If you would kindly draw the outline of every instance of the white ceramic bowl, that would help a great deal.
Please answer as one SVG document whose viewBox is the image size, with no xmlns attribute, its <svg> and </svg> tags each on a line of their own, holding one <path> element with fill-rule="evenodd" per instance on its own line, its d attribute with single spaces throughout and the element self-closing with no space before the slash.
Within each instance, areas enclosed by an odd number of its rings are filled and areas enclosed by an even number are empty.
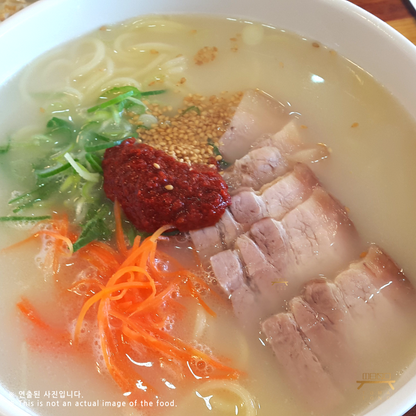
<svg viewBox="0 0 416 416">
<path fill-rule="evenodd" d="M 416 47 L 388 25 L 361 9 L 344 0 L 214 0 L 206 1 L 184 0 L 154 0 L 145 2 L 136 0 L 119 0 L 105 3 L 101 0 L 41 0 L 0 24 L 0 86 L 35 58 L 58 45 L 87 33 L 105 24 L 120 22 L 135 15 L 161 13 L 205 13 L 247 18 L 292 31 L 304 36 L 321 42 L 362 67 L 390 91 L 416 121 Z M 401 378 L 403 386 L 389 399 L 366 414 L 366 416 L 401 416 L 416 403 L 416 361 Z M 7 398 L 6 393 L 2 395 L 0 386 L 0 413 L 6 416 L 23 416 L 28 414 Z"/>
</svg>

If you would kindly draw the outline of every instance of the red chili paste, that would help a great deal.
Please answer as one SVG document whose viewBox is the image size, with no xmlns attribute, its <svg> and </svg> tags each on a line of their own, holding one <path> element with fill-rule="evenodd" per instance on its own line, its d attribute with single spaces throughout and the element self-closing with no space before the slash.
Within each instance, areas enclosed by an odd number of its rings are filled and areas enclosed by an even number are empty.
<svg viewBox="0 0 416 416">
<path fill-rule="evenodd" d="M 118 146 L 106 150 L 102 164 L 104 175 L 104 190 L 108 198 L 113 201 L 118 200 L 126 216 L 137 229 L 152 233 L 163 225 L 172 224 L 180 231 L 186 231 L 211 226 L 217 223 L 227 207 L 231 204 L 231 200 L 226 183 L 218 173 L 216 168 L 211 168 L 206 165 L 189 165 L 179 162 L 164 152 L 145 144 L 136 143 L 135 139 L 128 139 Z"/>
</svg>

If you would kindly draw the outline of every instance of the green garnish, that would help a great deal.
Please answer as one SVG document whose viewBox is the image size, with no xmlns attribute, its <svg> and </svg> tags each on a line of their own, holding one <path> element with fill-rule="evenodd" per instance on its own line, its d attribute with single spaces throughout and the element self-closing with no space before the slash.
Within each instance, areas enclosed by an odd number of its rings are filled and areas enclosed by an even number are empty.
<svg viewBox="0 0 416 416">
<path fill-rule="evenodd" d="M 156 95 L 162 94 L 167 92 L 167 90 L 155 90 L 151 91 L 141 92 L 142 97 L 143 96 L 147 96 Z"/>
<path fill-rule="evenodd" d="M 109 238 L 112 234 L 111 230 L 107 226 L 103 218 L 105 215 L 105 205 L 102 205 L 92 216 L 83 227 L 81 234 L 73 246 L 74 252 L 78 250 L 87 244 L 95 240 L 105 240 Z"/>
<path fill-rule="evenodd" d="M 122 102 L 123 101 L 129 97 L 133 96 L 135 92 L 131 90 L 127 92 L 122 94 L 121 94 L 114 98 L 106 101 L 103 103 L 90 108 L 86 111 L 89 113 L 93 112 L 99 109 L 103 109 Z"/>
<path fill-rule="evenodd" d="M 101 144 L 93 145 L 85 145 L 84 147 L 85 151 L 90 153 L 92 152 L 96 152 L 98 151 L 107 149 L 118 145 L 122 143 L 124 139 L 122 139 L 120 140 L 114 141 Z"/>
<path fill-rule="evenodd" d="M 53 181 L 46 184 L 40 184 L 37 188 L 32 191 L 9 200 L 8 204 L 13 205 L 19 202 L 22 204 L 13 210 L 14 214 L 26 208 L 30 208 L 38 202 L 45 200 L 54 192 L 59 188 L 59 181 Z"/>
<path fill-rule="evenodd" d="M 85 154 L 85 158 L 91 167 L 94 171 L 99 173 L 103 173 L 103 171 L 101 165 L 101 158 L 95 154 L 87 153 Z"/>
<path fill-rule="evenodd" d="M 10 216 L 0 217 L 0 222 L 13 222 L 11 221 L 17 222 L 22 221 L 26 222 L 33 221 L 40 221 L 48 219 L 51 219 L 51 216 L 47 215 L 43 215 L 45 216 Z"/>
<path fill-rule="evenodd" d="M 68 152 L 64 156 L 67 161 L 80 176 L 87 181 L 96 182 L 100 181 L 100 176 L 96 173 L 89 172 L 87 168 L 73 158 Z"/>
<path fill-rule="evenodd" d="M 105 91 L 101 97 L 102 98 L 107 98 L 108 95 L 121 94 L 132 91 L 134 96 L 140 98 L 142 94 L 136 87 L 130 86 L 124 86 L 122 87 L 115 87 L 109 90 Z"/>
<path fill-rule="evenodd" d="M 0 146 L 0 154 L 4 154 L 8 152 L 10 150 L 11 144 L 11 140 L 9 137 L 7 144 L 2 146 Z"/>
<path fill-rule="evenodd" d="M 214 156 L 222 156 L 218 148 L 212 140 L 213 139 L 208 139 L 208 145 L 212 147 Z M 224 170 L 230 166 L 231 164 L 222 159 L 218 161 L 217 161 L 221 169 Z"/>
<path fill-rule="evenodd" d="M 35 170 L 35 174 L 40 178 L 47 178 L 53 176 L 62 172 L 71 167 L 69 166 L 72 166 L 68 163 L 62 164 L 60 163 L 56 165 L 51 167 L 40 170 Z"/>
<path fill-rule="evenodd" d="M 50 131 L 51 133 L 57 129 L 65 129 L 73 131 L 74 129 L 71 123 L 65 120 L 55 117 L 54 117 L 50 120 L 49 120 L 46 126 Z"/>
<path fill-rule="evenodd" d="M 13 142 L 9 139 L 0 146 L 0 154 L 6 153 L 10 150 L 18 152 L 35 145 L 34 153 L 26 152 L 27 158 L 18 163 L 14 163 L 12 171 L 24 180 L 30 172 L 36 184 L 35 189 L 12 198 L 9 202 L 12 212 L 10 216 L 0 217 L 0 221 L 37 221 L 50 218 L 50 216 L 31 216 L 30 208 L 48 204 L 52 207 L 60 201 L 69 207 L 73 207 L 79 221 L 84 229 L 74 246 L 76 250 L 94 240 L 102 240 L 109 237 L 112 224 L 108 205 L 101 205 L 105 198 L 102 185 L 102 163 L 104 150 L 121 144 L 126 138 L 137 137 L 136 127 L 129 122 L 125 109 L 142 116 L 147 112 L 147 106 L 140 100 L 144 96 L 160 95 L 167 90 L 158 90 L 142 92 L 134 86 L 122 86 L 112 88 L 102 93 L 96 106 L 77 113 L 83 120 L 80 128 L 73 123 L 71 116 L 53 117 L 46 123 L 45 130 L 24 140 Z M 132 238 L 141 232 L 133 230 L 128 232 Z M 27 216 L 19 216 L 21 210 L 27 210 Z M 42 154 L 36 151 L 42 145 Z M 139 128 L 148 128 L 145 124 Z"/>
<path fill-rule="evenodd" d="M 191 106 L 187 108 L 182 112 L 181 116 L 182 115 L 183 115 L 190 111 L 195 111 L 199 116 L 201 113 L 200 109 L 196 106 Z"/>
</svg>

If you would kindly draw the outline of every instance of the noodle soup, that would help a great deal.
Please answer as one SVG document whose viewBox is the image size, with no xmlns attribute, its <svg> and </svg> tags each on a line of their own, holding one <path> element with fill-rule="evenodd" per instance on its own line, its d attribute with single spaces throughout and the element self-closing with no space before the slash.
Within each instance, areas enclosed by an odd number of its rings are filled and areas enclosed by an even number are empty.
<svg viewBox="0 0 416 416">
<path fill-rule="evenodd" d="M 86 109 L 95 105 L 100 94 L 115 87 L 134 86 L 140 90 L 167 89 L 166 93 L 148 98 L 150 102 L 174 109 L 181 107 L 184 96 L 191 94 L 225 97 L 236 92 L 259 88 L 282 103 L 301 128 L 302 138 L 305 142 L 324 142 L 331 150 L 331 157 L 311 166 L 325 187 L 349 208 L 351 217 L 365 242 L 381 244 L 404 269 L 413 283 L 416 271 L 412 256 L 416 224 L 408 223 L 416 197 L 412 185 L 415 151 L 412 141 L 416 127 L 400 106 L 369 74 L 320 43 L 253 22 L 185 16 L 140 18 L 117 26 L 106 26 L 88 36 L 54 51 L 30 65 L 2 90 L 3 102 L 11 102 L 19 118 L 1 120 L 5 147 L 8 132 L 12 134 L 9 153 L 0 155 L 2 175 L 1 200 L 7 201 L 33 188 L 31 160 L 43 157 L 45 124 L 53 117 L 69 120 L 79 127 L 84 121 Z M 5 262 L 1 306 L 3 357 L 0 362 L 2 384 L 36 415 L 109 414 L 244 414 L 248 415 L 315 414 L 301 402 L 277 364 L 261 333 L 245 333 L 227 302 L 209 297 L 210 306 L 218 315 L 214 319 L 199 304 L 185 304 L 191 312 L 183 322 L 172 322 L 179 328 L 182 338 L 217 357 L 230 357 L 228 364 L 244 373 L 238 380 L 188 380 L 182 384 L 166 377 L 164 390 L 155 398 L 135 401 L 121 391 L 108 375 L 98 345 L 94 355 L 83 353 L 70 355 L 44 344 L 35 349 L 26 342 L 27 323 L 23 322 L 15 306 L 21 296 L 27 296 L 50 325 L 59 326 L 71 312 L 59 303 L 53 274 L 44 272 L 42 265 L 46 260 L 39 243 L 34 242 L 8 253 Z M 416 339 L 412 322 L 399 322 L 395 340 L 387 333 L 376 342 L 384 348 L 374 348 L 373 340 L 368 340 L 368 350 L 362 354 L 358 379 L 368 372 L 388 373 L 400 384 L 399 377 L 412 361 Z M 201 276 L 210 277 L 195 264 L 191 242 L 185 234 L 160 243 L 164 250 Z M 348 400 L 336 414 L 356 413 L 391 394 L 387 388 L 380 393 L 357 391 L 355 384 L 345 393 Z M 30 211 L 42 216 L 54 209 L 67 209 L 73 218 L 80 220 L 85 213 L 85 202 L 76 198 L 68 208 L 59 198 L 50 205 L 41 201 Z M 1 238 L 1 248 L 23 239 L 27 233 L 24 226 L 4 222 Z M 69 260 L 60 279 L 64 281 L 80 273 Z M 199 66 L 198 54 L 204 47 L 212 48 Z M 3 203 L 0 214 L 7 215 L 10 209 Z M 11 99 L 17 88 L 20 92 L 19 99 Z M 137 364 L 146 373 L 147 362 Z M 124 129 L 133 134 L 135 130 L 127 124 Z M 95 332 L 95 328 L 84 327 L 85 331 Z"/>
</svg>

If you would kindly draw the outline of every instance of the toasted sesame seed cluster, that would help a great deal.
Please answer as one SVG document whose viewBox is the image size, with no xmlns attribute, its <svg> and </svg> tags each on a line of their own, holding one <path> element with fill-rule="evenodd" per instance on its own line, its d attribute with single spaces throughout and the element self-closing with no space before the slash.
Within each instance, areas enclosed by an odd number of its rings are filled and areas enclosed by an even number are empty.
<svg viewBox="0 0 416 416">
<path fill-rule="evenodd" d="M 164 151 L 177 160 L 189 164 L 198 163 L 209 164 L 209 159 L 213 157 L 220 161 L 222 156 L 214 154 L 213 145 L 218 146 L 218 141 L 228 127 L 243 94 L 242 91 L 234 94 L 223 93 L 219 96 L 206 97 L 198 94 L 191 94 L 184 98 L 184 106 L 178 109 L 176 115 L 172 115 L 172 107 L 164 107 L 144 101 L 148 108 L 148 113 L 158 118 L 158 123 L 148 130 L 138 127 L 139 141 Z M 142 124 L 139 120 L 139 116 L 129 113 L 131 123 L 138 126 Z"/>
<path fill-rule="evenodd" d="M 194 58 L 194 61 L 196 65 L 202 65 L 210 62 L 215 60 L 218 54 L 218 48 L 216 47 L 204 47 L 198 51 Z"/>
</svg>

